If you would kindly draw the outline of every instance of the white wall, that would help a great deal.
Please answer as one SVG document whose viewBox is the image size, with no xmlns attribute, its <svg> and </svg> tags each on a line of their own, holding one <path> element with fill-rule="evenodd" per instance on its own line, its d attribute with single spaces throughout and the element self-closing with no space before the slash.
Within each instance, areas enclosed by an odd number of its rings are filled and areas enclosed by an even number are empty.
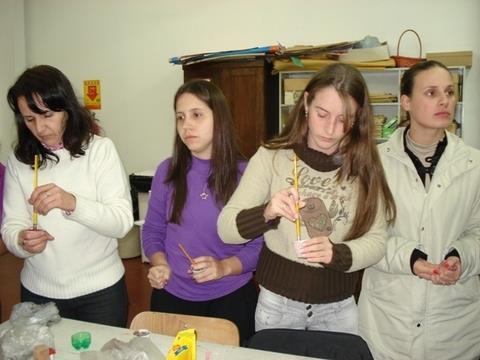
<svg viewBox="0 0 480 360">
<path fill-rule="evenodd" d="M 28 66 L 47 63 L 57 66 L 67 74 L 79 92 L 84 79 L 101 79 L 103 106 L 97 114 L 107 132 L 117 145 L 128 172 L 154 168 L 159 161 L 170 154 L 174 130 L 172 104 L 173 93 L 182 82 L 182 67 L 168 64 L 168 57 L 207 51 L 240 48 L 281 43 L 288 46 L 296 44 L 321 44 L 349 40 L 358 40 L 369 34 L 388 41 L 392 53 L 396 51 L 396 42 L 402 30 L 411 27 L 419 32 L 423 41 L 423 52 L 465 50 L 474 50 L 474 64 L 465 83 L 465 116 L 464 131 L 466 142 L 480 148 L 480 127 L 478 119 L 480 112 L 480 40 L 480 3 L 476 0 L 404 0 L 400 2 L 393 0 L 283 0 L 212 0 L 199 2 L 195 0 L 174 1 L 148 0 L 25 0 L 26 61 Z M 406 37 L 402 45 L 402 54 L 416 56 L 418 46 L 413 38 Z"/>
<path fill-rule="evenodd" d="M 25 67 L 25 51 L 24 28 L 24 22 L 23 1 L 11 0 L 0 0 L 0 99 L 0 162 L 5 164 L 7 157 L 11 150 L 12 141 L 15 137 L 15 128 L 12 113 L 5 99 L 9 87 L 18 75 Z"/>
</svg>

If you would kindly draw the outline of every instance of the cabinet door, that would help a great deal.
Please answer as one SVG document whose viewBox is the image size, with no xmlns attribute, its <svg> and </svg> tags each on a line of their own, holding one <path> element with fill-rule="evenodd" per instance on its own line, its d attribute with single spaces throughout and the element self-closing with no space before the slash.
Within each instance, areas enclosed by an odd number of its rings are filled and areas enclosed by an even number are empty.
<svg viewBox="0 0 480 360">
<path fill-rule="evenodd" d="M 267 87 L 269 73 L 268 67 L 263 59 L 259 60 L 239 61 L 211 62 L 207 63 L 184 66 L 184 81 L 194 78 L 202 78 L 209 79 L 218 86 L 223 92 L 229 103 L 232 113 L 235 129 L 241 152 L 246 156 L 250 157 L 255 153 L 262 141 L 266 140 L 267 134 L 267 125 L 268 119 L 266 107 L 267 107 L 267 94 L 271 92 Z M 271 107 L 274 109 L 279 105 Z"/>
</svg>

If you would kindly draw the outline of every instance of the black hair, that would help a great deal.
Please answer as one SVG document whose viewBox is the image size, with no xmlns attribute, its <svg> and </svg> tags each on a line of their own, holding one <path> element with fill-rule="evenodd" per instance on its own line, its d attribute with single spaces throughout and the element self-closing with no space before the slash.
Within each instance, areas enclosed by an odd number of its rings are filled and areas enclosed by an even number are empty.
<svg viewBox="0 0 480 360">
<path fill-rule="evenodd" d="M 31 111 L 38 114 L 43 114 L 48 111 L 39 108 L 38 103 L 55 112 L 65 112 L 66 116 L 65 128 L 63 134 L 63 145 L 70 153 L 73 158 L 84 155 L 87 147 L 95 132 L 95 121 L 92 113 L 81 105 L 75 95 L 72 85 L 66 76 L 55 67 L 47 65 L 38 65 L 24 71 L 10 88 L 7 94 L 7 100 L 10 107 L 14 111 L 18 138 L 14 150 L 15 156 L 20 162 L 33 165 L 35 153 L 40 155 L 40 165 L 45 165 L 47 161 L 59 162 L 58 156 L 50 150 L 44 147 L 28 128 L 19 109 L 18 102 L 19 98 L 23 97 Z"/>
</svg>

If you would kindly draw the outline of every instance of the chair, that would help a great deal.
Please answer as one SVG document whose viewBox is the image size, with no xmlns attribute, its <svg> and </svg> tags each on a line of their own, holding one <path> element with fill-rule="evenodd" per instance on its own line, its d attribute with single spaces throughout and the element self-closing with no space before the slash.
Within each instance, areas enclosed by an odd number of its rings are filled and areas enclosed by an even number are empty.
<svg viewBox="0 0 480 360">
<path fill-rule="evenodd" d="M 297 330 L 289 329 L 265 329 L 257 332 L 248 342 L 247 347 L 262 350 L 278 352 L 296 355 L 315 357 L 326 359 L 339 360 L 374 360 L 366 343 L 360 336 L 346 333 L 323 331 Z"/>
<path fill-rule="evenodd" d="M 131 322 L 130 329 L 134 330 L 143 329 L 147 329 L 152 332 L 171 336 L 175 336 L 180 331 L 189 328 L 196 329 L 197 339 L 201 341 L 216 343 L 227 345 L 239 346 L 239 332 L 237 326 L 232 322 L 228 320 L 219 318 L 208 317 L 169 313 L 145 311 L 136 315 Z"/>
</svg>

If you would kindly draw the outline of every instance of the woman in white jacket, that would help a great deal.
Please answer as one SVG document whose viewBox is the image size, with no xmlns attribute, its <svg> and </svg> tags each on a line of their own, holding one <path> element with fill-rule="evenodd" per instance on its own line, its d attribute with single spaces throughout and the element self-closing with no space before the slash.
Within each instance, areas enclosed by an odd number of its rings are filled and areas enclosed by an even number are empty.
<svg viewBox="0 0 480 360">
<path fill-rule="evenodd" d="M 407 128 L 399 128 L 380 150 L 388 182 L 397 206 L 397 220 L 389 230 L 385 256 L 379 263 L 365 271 L 359 306 L 359 329 L 376 359 L 477 359 L 480 354 L 480 251 L 480 152 L 465 145 L 461 139 L 446 131 L 454 116 L 457 97 L 452 77 L 444 65 L 432 60 L 415 65 L 404 73 L 401 84 L 401 105 L 410 118 Z"/>
</svg>

